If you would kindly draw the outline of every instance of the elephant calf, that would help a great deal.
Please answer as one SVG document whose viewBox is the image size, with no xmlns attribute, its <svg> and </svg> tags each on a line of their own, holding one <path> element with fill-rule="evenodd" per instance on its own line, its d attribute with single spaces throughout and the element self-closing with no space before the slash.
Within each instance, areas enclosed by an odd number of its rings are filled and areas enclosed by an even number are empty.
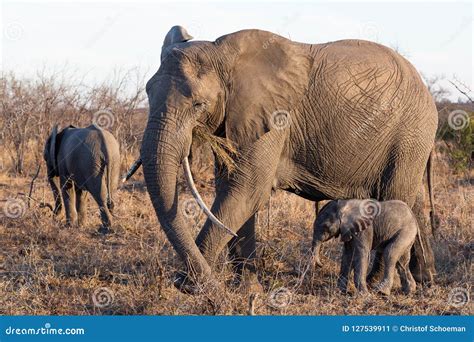
<svg viewBox="0 0 474 342">
<path fill-rule="evenodd" d="M 58 132 L 57 124 L 53 129 L 45 144 L 44 156 L 47 166 L 48 178 L 55 200 L 54 214 L 58 214 L 61 210 L 61 194 L 65 207 L 67 224 L 82 225 L 85 217 L 85 202 L 86 191 L 90 193 L 99 206 L 102 223 L 99 232 L 108 233 L 111 223 L 111 211 L 113 207 L 113 195 L 118 186 L 120 167 L 120 158 L 119 145 L 112 134 L 94 125 L 84 128 L 77 128 L 71 125 Z"/>
<path fill-rule="evenodd" d="M 382 294 L 389 295 L 392 287 L 395 267 L 398 271 L 404 293 L 408 294 L 416 289 L 416 284 L 408 266 L 410 258 L 410 250 L 418 233 L 418 227 L 416 219 L 409 207 L 403 201 L 393 200 L 381 202 L 373 200 L 362 200 L 353 199 L 332 201 L 325 205 L 320 212 L 314 224 L 312 249 L 315 263 L 321 267 L 321 262 L 319 257 L 321 244 L 330 239 L 341 235 L 341 239 L 344 243 L 344 250 L 341 262 L 341 268 L 338 280 L 338 288 L 346 293 L 348 278 L 353 267 L 354 269 L 354 280 L 357 290 L 361 292 L 367 292 L 366 278 L 370 257 L 370 250 L 376 250 L 382 254 L 385 265 L 383 281 L 376 288 Z"/>
</svg>

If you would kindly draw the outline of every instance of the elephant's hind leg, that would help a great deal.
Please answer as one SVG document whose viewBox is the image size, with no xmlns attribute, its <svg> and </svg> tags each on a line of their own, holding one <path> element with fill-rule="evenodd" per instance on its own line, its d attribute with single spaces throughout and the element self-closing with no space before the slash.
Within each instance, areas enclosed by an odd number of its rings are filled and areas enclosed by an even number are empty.
<svg viewBox="0 0 474 342">
<path fill-rule="evenodd" d="M 410 262 L 410 268 L 414 277 L 417 282 L 432 282 L 435 272 L 433 252 L 429 241 L 430 231 L 424 213 L 424 186 L 422 180 L 425 169 L 414 170 L 413 165 L 425 164 L 427 160 L 421 159 L 421 147 L 416 147 L 412 146 L 412 153 L 407 153 L 408 151 L 403 146 L 398 148 L 406 153 L 398 152 L 396 149 L 387 166 L 383 173 L 383 179 L 385 184 L 380 188 L 380 193 L 375 194 L 379 200 L 390 200 L 394 199 L 404 201 L 407 205 L 411 207 L 419 226 L 421 239 L 424 246 L 421 246 L 419 242 L 421 240 L 417 238 L 412 248 L 412 256 Z M 410 143 L 407 140 L 406 144 Z"/>
<path fill-rule="evenodd" d="M 78 188 L 77 187 L 75 192 L 76 196 L 76 208 L 78 220 L 78 225 L 83 227 L 86 216 L 86 210 L 87 192 Z"/>
<path fill-rule="evenodd" d="M 75 191 L 75 184 L 71 179 L 67 178 L 61 178 L 61 182 L 60 182 L 63 199 L 65 208 L 66 220 L 66 226 L 77 225 L 77 219 Z"/>
<path fill-rule="evenodd" d="M 401 257 L 399 261 L 396 266 L 399 274 L 403 292 L 407 294 L 414 292 L 416 289 L 416 283 L 410 271 L 409 266 L 410 254 L 410 250 L 407 250 Z"/>
<path fill-rule="evenodd" d="M 418 283 L 431 283 L 434 279 L 434 274 L 436 273 L 434 265 L 434 257 L 429 238 L 431 229 L 430 228 L 424 212 L 424 192 L 422 188 L 417 195 L 415 202 L 412 208 L 413 213 L 416 217 L 420 231 L 420 236 L 423 246 L 420 245 L 420 239 L 417 238 L 411 250 L 410 269 L 413 276 Z"/>
<path fill-rule="evenodd" d="M 383 259 L 383 250 L 377 249 L 375 253 L 375 254 L 372 267 L 367 277 L 367 283 L 371 286 L 372 286 L 378 281 L 379 281 L 382 275 L 384 270 Z"/>
<path fill-rule="evenodd" d="M 385 295 L 390 295 L 393 284 L 393 281 L 397 265 L 402 257 L 406 252 L 410 246 L 406 241 L 408 241 L 402 233 L 390 243 L 386 245 L 383 255 L 384 262 L 385 266 L 384 271 L 384 277 L 381 283 L 377 287 L 377 291 Z M 406 259 L 403 259 L 402 262 L 407 263 Z"/>
<path fill-rule="evenodd" d="M 99 208 L 102 224 L 99 230 L 100 233 L 105 234 L 109 232 L 111 225 L 111 214 L 107 204 L 107 188 L 105 180 L 103 179 L 96 179 L 91 186 L 90 191 Z"/>
</svg>

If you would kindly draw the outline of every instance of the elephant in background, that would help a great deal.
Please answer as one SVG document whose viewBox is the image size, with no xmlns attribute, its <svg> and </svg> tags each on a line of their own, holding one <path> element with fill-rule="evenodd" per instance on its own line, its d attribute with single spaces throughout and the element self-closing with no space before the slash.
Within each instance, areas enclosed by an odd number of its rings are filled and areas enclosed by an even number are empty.
<svg viewBox="0 0 474 342">
<path fill-rule="evenodd" d="M 354 269 L 354 282 L 358 291 L 363 293 L 367 291 L 366 279 L 371 251 L 376 250 L 383 256 L 384 266 L 384 277 L 380 284 L 376 287 L 379 292 L 386 295 L 390 294 L 393 282 L 395 267 L 399 273 L 404 293 L 408 294 L 416 290 L 416 283 L 409 269 L 410 250 L 419 231 L 416 219 L 409 207 L 403 201 L 393 200 L 381 202 L 369 200 L 352 200 L 331 201 L 323 207 L 314 224 L 312 248 L 315 262 L 318 266 L 322 266 L 319 255 L 322 243 L 340 235 L 344 245 L 343 255 L 341 259 L 340 275 L 338 279 L 338 287 L 342 292 L 346 292 L 349 278 L 352 269 Z"/>
<path fill-rule="evenodd" d="M 412 207 L 419 222 L 426 259 L 422 257 L 422 246 L 414 243 L 413 270 L 417 281 L 432 281 L 434 272 L 434 260 L 428 238 L 429 234 L 423 211 L 423 178 L 434 143 L 438 117 L 433 99 L 414 67 L 397 52 L 378 44 L 360 40 L 344 40 L 322 44 L 308 44 L 295 42 L 269 32 L 258 30 L 243 30 L 223 36 L 214 41 L 194 41 L 182 26 L 174 26 L 168 33 L 162 46 L 160 67 L 146 85 L 150 111 L 141 149 L 141 158 L 148 192 L 160 223 L 170 242 L 186 266 L 187 275 L 178 277 L 176 285 L 183 288 L 187 284 L 214 279 L 212 270 L 226 243 L 234 246 L 235 256 L 254 279 L 255 235 L 255 214 L 268 200 L 272 190 L 281 189 L 314 201 L 333 199 L 372 198 L 379 200 L 399 199 Z M 209 217 L 195 241 L 178 208 L 177 174 L 181 165 L 190 176 L 187 158 L 197 130 L 203 130 L 219 139 L 225 139 L 236 147 L 235 168 L 232 172 L 222 165 L 216 185 L 216 196 Z"/>
<path fill-rule="evenodd" d="M 107 233 L 111 225 L 111 212 L 114 206 L 113 196 L 118 186 L 120 174 L 120 157 L 119 144 L 110 132 L 103 130 L 95 125 L 91 125 L 85 128 L 77 128 L 73 126 L 69 126 L 58 132 L 58 128 L 56 124 L 46 142 L 44 152 L 44 159 L 47 165 L 47 176 L 55 199 L 54 214 L 59 214 L 62 208 L 61 197 L 65 207 L 67 225 L 82 225 L 85 219 L 86 201 L 87 192 L 89 192 L 97 203 L 99 207 L 102 224 L 98 231 L 102 233 Z"/>
</svg>

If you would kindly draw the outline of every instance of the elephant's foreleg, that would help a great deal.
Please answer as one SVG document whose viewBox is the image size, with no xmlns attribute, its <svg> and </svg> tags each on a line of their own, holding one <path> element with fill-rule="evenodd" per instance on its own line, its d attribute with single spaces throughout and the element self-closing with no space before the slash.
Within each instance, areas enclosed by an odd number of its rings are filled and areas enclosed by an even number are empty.
<svg viewBox="0 0 474 342">
<path fill-rule="evenodd" d="M 348 292 L 347 291 L 347 287 L 350 274 L 351 271 L 353 267 L 353 249 L 347 246 L 344 246 L 344 249 L 343 254 L 341 260 L 340 273 L 337 282 L 337 286 L 340 291 L 344 293 Z"/>
<path fill-rule="evenodd" d="M 276 130 L 267 133 L 241 153 L 241 156 L 234 172 L 229 180 L 218 182 L 217 195 L 211 210 L 224 224 L 235 232 L 239 231 L 244 225 L 266 202 L 269 198 L 276 175 L 277 169 L 284 143 L 284 132 Z M 218 255 L 230 240 L 230 235 L 224 230 L 207 220 L 197 238 L 196 242 L 202 253 L 210 265 L 215 264 Z M 255 249 L 252 245 L 248 249 Z"/>
<path fill-rule="evenodd" d="M 243 284 L 247 288 L 252 288 L 260 287 L 257 277 L 256 266 L 256 248 L 255 225 L 255 213 L 245 223 L 237 233 L 239 237 L 234 237 L 229 243 L 229 252 L 236 275 L 239 284 Z"/>
<path fill-rule="evenodd" d="M 420 239 L 417 238 L 411 250 L 410 269 L 416 281 L 420 283 L 431 283 L 434 279 L 434 274 L 436 273 L 434 265 L 434 257 L 429 238 L 431 230 L 428 221 L 425 216 L 424 209 L 424 192 L 422 189 L 416 197 L 412 210 L 417 219 L 420 231 L 421 242 L 423 246 L 420 245 Z"/>
<path fill-rule="evenodd" d="M 239 233 L 244 224 L 253 217 L 256 211 L 249 198 L 242 195 L 241 196 L 220 194 L 214 203 L 211 210 L 224 224 L 235 232 Z M 208 219 L 198 236 L 196 242 L 203 255 L 214 269 L 219 254 L 223 249 L 227 243 L 231 242 L 231 236 L 225 231 L 214 224 Z M 238 237 L 244 237 L 250 228 L 247 226 L 244 231 Z M 246 247 L 245 252 L 249 252 L 252 247 L 253 242 L 249 241 L 251 245 Z"/>
<path fill-rule="evenodd" d="M 361 246 L 355 248 L 354 259 L 354 282 L 356 287 L 359 292 L 364 293 L 368 292 L 366 281 L 367 272 L 370 252 L 369 248 L 364 248 Z"/>
</svg>

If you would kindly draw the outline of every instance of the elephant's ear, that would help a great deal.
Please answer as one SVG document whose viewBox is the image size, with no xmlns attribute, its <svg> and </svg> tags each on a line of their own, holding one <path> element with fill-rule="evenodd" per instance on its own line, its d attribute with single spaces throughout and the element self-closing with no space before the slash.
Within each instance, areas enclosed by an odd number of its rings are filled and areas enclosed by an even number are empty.
<svg viewBox="0 0 474 342">
<path fill-rule="evenodd" d="M 186 29 L 181 26 L 173 26 L 166 35 L 163 43 L 161 57 L 162 61 L 163 59 L 163 55 L 165 50 L 170 46 L 174 44 L 188 41 L 194 38 L 186 31 Z"/>
<path fill-rule="evenodd" d="M 50 163 L 52 170 L 51 170 L 54 176 L 58 175 L 57 154 L 57 143 L 58 129 L 58 125 L 55 125 L 52 130 L 52 132 L 50 138 L 49 153 L 49 157 Z"/>
<path fill-rule="evenodd" d="M 353 236 L 357 235 L 360 232 L 373 227 L 373 220 L 375 216 L 366 215 L 361 210 L 359 201 L 337 201 L 340 203 L 339 208 L 340 221 L 341 241 L 347 242 L 351 240 Z"/>
<path fill-rule="evenodd" d="M 283 133 L 296 122 L 292 119 L 297 116 L 297 111 L 310 83 L 312 60 L 302 52 L 301 46 L 281 37 L 268 32 L 257 30 L 244 30 L 220 38 L 215 42 L 216 46 L 222 46 L 225 50 L 231 47 L 226 56 L 229 60 L 228 92 L 226 94 L 226 136 L 240 146 L 251 143 L 257 140 L 263 135 L 273 130 Z"/>
</svg>

